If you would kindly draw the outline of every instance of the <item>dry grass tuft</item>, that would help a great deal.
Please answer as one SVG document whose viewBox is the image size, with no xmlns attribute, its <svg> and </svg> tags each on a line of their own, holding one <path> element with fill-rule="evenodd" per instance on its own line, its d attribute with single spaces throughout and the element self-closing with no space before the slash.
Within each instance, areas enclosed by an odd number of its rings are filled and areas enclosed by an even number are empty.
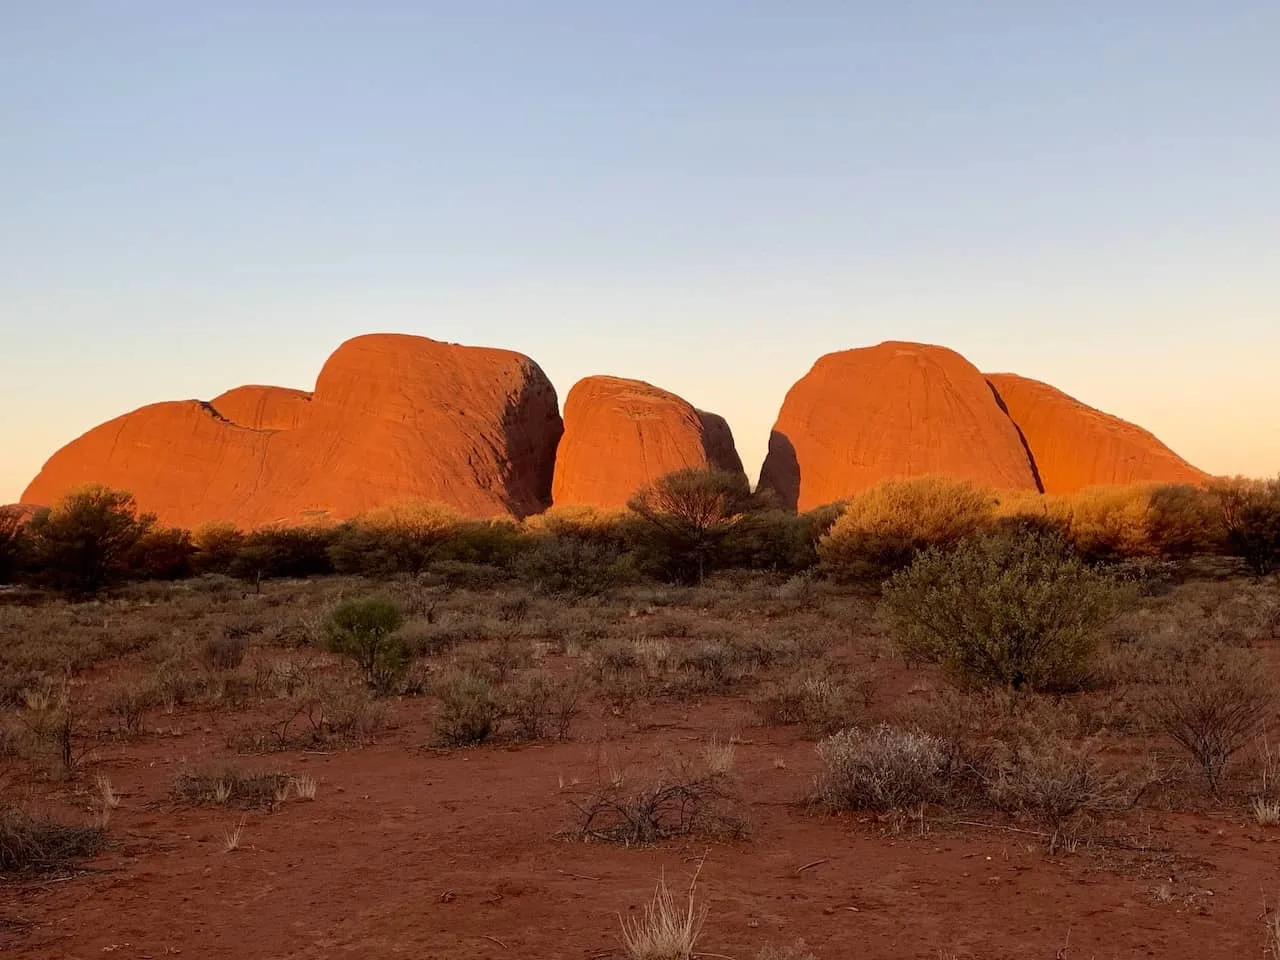
<svg viewBox="0 0 1280 960">
<path fill-rule="evenodd" d="M 240 847 L 245 821 L 243 817 L 234 826 L 224 831 L 223 838 L 223 851 L 228 853 L 239 849 Z"/>
<path fill-rule="evenodd" d="M 246 772 L 232 765 L 215 772 L 185 773 L 178 776 L 171 791 L 172 797 L 179 801 L 196 804 L 211 803 L 243 809 L 267 809 L 279 804 L 287 797 L 292 778 L 287 774 L 275 772 Z"/>
<path fill-rule="evenodd" d="M 629 960 L 693 960 L 695 947 L 708 912 L 706 905 L 696 903 L 696 888 L 697 876 L 696 872 L 683 903 L 666 887 L 665 878 L 659 878 L 652 901 L 644 906 L 642 915 L 632 918 L 620 918 L 622 942 Z"/>
<path fill-rule="evenodd" d="M 303 775 L 292 778 L 291 784 L 295 794 L 299 799 L 311 801 L 315 799 L 317 792 L 317 782 L 313 777 L 306 775 Z"/>
<path fill-rule="evenodd" d="M 119 805 L 120 799 L 116 793 L 109 778 L 104 775 L 99 775 L 94 782 L 97 793 L 95 803 L 98 813 L 99 826 L 104 829 L 107 827 L 113 813 Z"/>
</svg>

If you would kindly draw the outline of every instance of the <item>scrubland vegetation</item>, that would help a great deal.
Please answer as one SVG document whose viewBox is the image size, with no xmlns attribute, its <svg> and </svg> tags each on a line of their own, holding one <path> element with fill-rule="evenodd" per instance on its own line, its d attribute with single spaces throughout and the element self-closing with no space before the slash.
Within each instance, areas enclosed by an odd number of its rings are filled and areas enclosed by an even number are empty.
<svg viewBox="0 0 1280 960">
<path fill-rule="evenodd" d="M 1086 491 L 1077 497 L 1007 497 L 936 479 L 893 482 L 799 518 L 776 510 L 724 476 L 682 472 L 639 494 L 624 514 L 558 509 L 523 522 L 466 520 L 439 506 L 404 504 L 341 526 L 253 531 L 163 531 L 121 492 L 90 488 L 35 516 L 0 519 L 0 678 L 0 875 L 68 875 L 113 846 L 121 781 L 130 771 L 102 760 L 181 741 L 184 717 L 220 739 L 219 757 L 183 758 L 152 802 L 162 809 L 221 811 L 226 851 L 243 850 L 269 827 L 245 818 L 282 817 L 330 789 L 298 767 L 302 756 L 394 743 L 410 758 L 533 744 L 596 750 L 594 773 L 558 783 L 556 843 L 630 848 L 675 843 L 761 845 L 752 779 L 741 774 L 742 751 L 773 736 L 802 747 L 770 768 L 788 783 L 789 816 L 829 825 L 833 847 L 852 823 L 890 838 L 950 831 L 1009 831 L 1053 857 L 1094 857 L 1104 867 L 1153 854 L 1131 825 L 1173 815 L 1224 818 L 1264 831 L 1280 822 L 1275 644 L 1280 640 L 1280 481 Z M 630 957 L 687 957 L 715 925 L 714 912 L 661 886 L 647 909 L 626 919 L 619 939 Z M 689 737 L 670 739 L 660 758 L 614 765 L 608 747 L 649 728 L 651 716 L 696 716 Z M 762 935 L 751 949 L 764 957 L 829 955 L 819 949 L 770 947 Z"/>
</svg>

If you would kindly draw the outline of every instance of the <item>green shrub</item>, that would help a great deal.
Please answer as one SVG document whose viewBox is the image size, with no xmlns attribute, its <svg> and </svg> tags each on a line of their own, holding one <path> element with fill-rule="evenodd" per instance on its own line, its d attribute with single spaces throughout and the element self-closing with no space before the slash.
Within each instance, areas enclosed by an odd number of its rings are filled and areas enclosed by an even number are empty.
<svg viewBox="0 0 1280 960">
<path fill-rule="evenodd" d="M 1113 579 L 1086 566 L 1058 536 L 1033 534 L 1002 534 L 979 537 L 950 550 L 930 549 L 886 583 L 881 609 L 901 650 L 910 658 L 942 663 L 958 681 L 1053 690 L 1076 689 L 1088 678 L 1100 628 L 1117 613 L 1123 590 Z"/>
<path fill-rule="evenodd" d="M 329 555 L 336 572 L 388 577 L 396 573 L 418 574 L 445 553 L 464 521 L 457 511 L 443 504 L 423 501 L 403 501 L 388 504 L 338 528 L 328 549 Z"/>
<path fill-rule="evenodd" d="M 190 577 L 194 571 L 193 559 L 197 551 L 189 532 L 178 528 L 166 528 L 148 531 L 135 544 L 126 561 L 127 572 L 131 579 L 146 580 L 176 580 Z"/>
<path fill-rule="evenodd" d="M 250 581 L 273 578 L 299 578 L 328 574 L 334 571 L 327 551 L 333 537 L 332 530 L 316 527 L 283 527 L 260 529 L 246 535 L 237 547 L 228 572 L 237 578 Z"/>
<path fill-rule="evenodd" d="M 825 566 L 838 578 L 880 577 L 889 570 L 905 565 L 921 550 L 935 546 L 950 546 L 993 526 L 995 519 L 995 498 L 970 484 L 933 477 L 886 481 L 851 498 L 826 535 L 818 542 L 818 554 Z"/>
<path fill-rule="evenodd" d="M 938 800 L 946 793 L 946 752 L 941 741 L 922 731 L 896 729 L 885 724 L 869 730 L 852 729 L 839 732 L 821 741 L 817 747 L 824 767 L 816 779 L 816 799 L 829 810 L 865 810 L 888 811 Z"/>
<path fill-rule="evenodd" d="M 625 555 L 620 544 L 571 534 L 534 535 L 527 547 L 512 562 L 512 569 L 520 580 L 539 592 L 577 596 L 597 596 L 634 582 L 638 576 L 630 557 Z"/>
<path fill-rule="evenodd" d="M 836 517 L 831 510 L 813 511 L 799 515 L 778 509 L 762 509 L 745 514 L 727 535 L 725 547 L 726 562 L 734 567 L 790 573 L 798 573 L 813 567 L 818 563 L 817 544 Z"/>
<path fill-rule="evenodd" d="M 29 523 L 33 562 L 41 577 L 57 588 L 75 595 L 92 594 L 128 575 L 128 559 L 142 538 L 151 530 L 155 521 L 153 515 L 139 515 L 133 495 L 99 485 L 91 485 L 70 493 L 55 506 L 37 511 Z"/>
<path fill-rule="evenodd" d="M 1210 490 L 1191 484 L 1164 484 L 1152 489 L 1150 495 L 1149 538 L 1153 547 L 1160 555 L 1168 557 L 1183 557 L 1198 553 L 1220 550 L 1224 545 L 1226 533 L 1216 499 Z"/>
<path fill-rule="evenodd" d="M 211 523 L 201 527 L 191 536 L 196 551 L 191 561 L 196 573 L 214 573 L 230 575 L 238 553 L 245 540 L 245 535 L 230 524 Z"/>
<path fill-rule="evenodd" d="M 1267 481 L 1257 481 L 1240 478 L 1219 483 L 1212 489 L 1218 502 L 1226 537 L 1227 547 L 1232 554 L 1243 559 L 1255 574 L 1262 576 L 1272 572 L 1280 560 L 1280 477 Z"/>
<path fill-rule="evenodd" d="M 410 657 L 405 644 L 396 634 L 405 620 L 399 606 L 389 598 L 375 596 L 343 602 L 334 610 L 326 624 L 325 645 L 328 650 L 352 658 L 364 673 L 367 684 L 377 693 L 388 694 L 407 669 Z"/>
</svg>

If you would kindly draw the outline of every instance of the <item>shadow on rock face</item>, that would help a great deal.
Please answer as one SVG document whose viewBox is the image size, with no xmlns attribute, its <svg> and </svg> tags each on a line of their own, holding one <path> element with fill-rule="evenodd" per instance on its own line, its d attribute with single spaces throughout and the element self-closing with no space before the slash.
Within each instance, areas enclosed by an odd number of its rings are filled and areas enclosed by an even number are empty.
<svg viewBox="0 0 1280 960">
<path fill-rule="evenodd" d="M 796 451 L 790 439 L 783 433 L 773 429 L 771 434 L 766 458 L 762 467 L 758 486 L 759 490 L 770 490 L 775 494 L 779 506 L 783 509 L 796 511 L 799 497 L 801 474 Z"/>
</svg>

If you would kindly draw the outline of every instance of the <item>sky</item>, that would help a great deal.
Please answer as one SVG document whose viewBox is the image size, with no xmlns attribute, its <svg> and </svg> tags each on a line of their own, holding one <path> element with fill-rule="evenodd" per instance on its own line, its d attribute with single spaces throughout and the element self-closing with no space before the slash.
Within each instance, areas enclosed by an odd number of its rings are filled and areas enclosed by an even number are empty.
<svg viewBox="0 0 1280 960">
<path fill-rule="evenodd" d="M 192 0 L 0 1 L 0 503 L 14 501 L 51 452 L 97 423 L 152 401 L 211 397 L 242 382 L 310 388 L 325 357 L 348 336 L 389 331 L 519 350 L 537 360 L 563 396 L 579 377 L 604 373 L 645 379 L 727 417 L 753 477 L 784 394 L 822 353 L 896 339 L 950 345 L 987 372 L 1012 371 L 1050 382 L 1090 404 L 1144 425 L 1201 468 L 1224 475 L 1280 473 L 1280 6 L 1275 0 L 1081 0 L 1068 4 L 934 0 L 681 0 L 509 0 L 197 3 Z"/>
</svg>

